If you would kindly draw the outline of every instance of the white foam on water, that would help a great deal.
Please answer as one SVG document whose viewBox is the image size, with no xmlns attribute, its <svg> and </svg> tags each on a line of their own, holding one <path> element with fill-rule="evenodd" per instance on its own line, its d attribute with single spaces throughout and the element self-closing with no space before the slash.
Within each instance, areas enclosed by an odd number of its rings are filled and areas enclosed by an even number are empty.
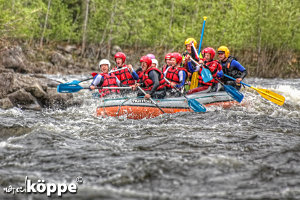
<svg viewBox="0 0 300 200">
<path fill-rule="evenodd" d="M 282 95 L 286 98 L 286 102 L 291 104 L 300 106 L 300 90 L 293 86 L 289 85 L 279 85 L 278 89 L 274 90 L 279 92 L 278 93 Z"/>
<path fill-rule="evenodd" d="M 18 145 L 12 144 L 6 141 L 2 141 L 1 143 L 0 141 L 0 149 L 4 149 L 6 148 L 13 149 L 19 149 L 23 148 L 22 145 Z"/>
</svg>

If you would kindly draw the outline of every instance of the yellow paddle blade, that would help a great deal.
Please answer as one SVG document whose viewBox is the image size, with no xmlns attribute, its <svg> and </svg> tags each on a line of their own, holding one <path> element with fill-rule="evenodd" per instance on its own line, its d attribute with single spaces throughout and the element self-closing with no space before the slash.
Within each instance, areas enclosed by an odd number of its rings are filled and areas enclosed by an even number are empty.
<svg viewBox="0 0 300 200">
<path fill-rule="evenodd" d="M 190 88 L 190 90 L 198 87 L 198 81 L 199 73 L 198 72 L 194 72 L 192 75 L 191 83 Z"/>
<path fill-rule="evenodd" d="M 251 88 L 257 91 L 261 96 L 270 101 L 271 101 L 276 104 L 281 106 L 283 105 L 285 101 L 285 97 L 276 93 L 266 89 L 256 88 L 251 86 Z"/>
</svg>

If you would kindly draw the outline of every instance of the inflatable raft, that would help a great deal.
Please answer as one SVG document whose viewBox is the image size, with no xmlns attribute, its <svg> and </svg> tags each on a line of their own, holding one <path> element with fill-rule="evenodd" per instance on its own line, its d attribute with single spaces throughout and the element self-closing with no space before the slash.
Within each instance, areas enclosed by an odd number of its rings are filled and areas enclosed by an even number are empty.
<svg viewBox="0 0 300 200">
<path fill-rule="evenodd" d="M 115 117 L 122 116 L 126 115 L 128 119 L 133 119 L 154 118 L 164 113 L 150 100 L 147 100 L 143 98 L 135 97 L 124 97 L 122 98 L 116 98 L 106 99 L 102 100 L 100 104 L 97 108 L 97 116 L 110 116 Z M 194 99 L 206 107 L 214 105 L 221 106 L 224 108 L 228 108 L 237 103 L 237 102 L 225 92 L 199 93 L 188 95 L 186 96 L 190 99 Z M 166 113 L 189 112 L 194 112 L 189 106 L 186 98 L 182 97 L 172 97 L 174 98 L 157 99 L 153 99 L 162 110 Z"/>
</svg>

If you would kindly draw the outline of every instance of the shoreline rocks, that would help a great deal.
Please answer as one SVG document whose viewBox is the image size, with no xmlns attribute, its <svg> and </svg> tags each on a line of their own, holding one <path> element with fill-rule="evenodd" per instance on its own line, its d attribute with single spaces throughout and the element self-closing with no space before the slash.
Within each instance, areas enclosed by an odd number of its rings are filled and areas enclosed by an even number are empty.
<svg viewBox="0 0 300 200">
<path fill-rule="evenodd" d="M 3 47 L 0 53 L 0 108 L 5 109 L 16 107 L 23 109 L 37 110 L 41 110 L 44 108 L 65 108 L 79 103 L 72 100 L 74 94 L 62 94 L 57 92 L 56 88 L 59 83 L 45 77 L 34 73 L 60 72 L 58 65 L 73 63 L 61 57 L 55 60 L 58 63 L 39 62 L 35 63 L 28 61 L 21 47 L 19 46 Z M 59 55 L 57 52 L 52 55 Z M 57 68 L 54 71 L 53 68 Z"/>
</svg>

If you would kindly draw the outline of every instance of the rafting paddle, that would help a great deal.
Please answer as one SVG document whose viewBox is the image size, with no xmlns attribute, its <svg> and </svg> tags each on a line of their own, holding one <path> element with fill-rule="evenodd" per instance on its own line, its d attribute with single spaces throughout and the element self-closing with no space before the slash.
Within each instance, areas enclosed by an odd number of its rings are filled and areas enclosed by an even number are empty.
<svg viewBox="0 0 300 200">
<path fill-rule="evenodd" d="M 191 57 L 189 58 L 198 66 L 202 67 L 201 74 L 201 76 L 204 82 L 206 83 L 212 80 L 213 78 L 212 74 L 211 74 L 210 70 L 204 67 L 198 63 Z"/>
<path fill-rule="evenodd" d="M 182 95 L 187 99 L 189 107 L 195 112 L 206 112 L 206 108 L 196 100 L 194 99 L 189 99 L 186 95 Z M 164 77 L 167 83 L 171 85 L 169 80 Z M 180 92 L 180 90 L 178 88 L 174 87 L 173 88 L 178 92 Z"/>
<path fill-rule="evenodd" d="M 70 82 L 67 82 L 67 84 L 76 84 L 76 85 L 80 83 L 86 81 L 91 80 L 95 77 L 90 77 L 92 78 L 88 78 L 80 81 L 78 80 L 74 80 Z M 109 71 L 108 73 L 111 73 L 119 71 L 128 68 L 126 67 L 122 67 L 122 68 L 114 70 Z M 96 73 L 92 73 L 93 76 L 98 74 Z"/>
<path fill-rule="evenodd" d="M 159 108 L 162 113 L 165 113 L 159 106 L 152 98 L 148 98 L 152 101 L 151 102 L 155 104 L 157 108 Z M 142 93 L 146 95 L 147 93 L 141 88 L 139 87 L 141 86 L 137 86 L 137 87 Z"/>
<path fill-rule="evenodd" d="M 235 88 L 233 87 L 234 86 L 226 85 L 219 80 L 220 79 L 214 79 L 216 80 L 222 85 L 227 93 L 234 99 L 238 102 L 240 103 L 243 100 L 244 96 L 244 95 Z"/>
<path fill-rule="evenodd" d="M 91 89 L 88 87 L 83 87 L 77 84 L 64 83 L 66 84 L 62 84 L 58 85 L 57 90 L 60 93 L 74 93 L 79 91 L 83 89 Z M 122 89 L 131 89 L 131 87 L 97 87 L 94 89 L 119 89 L 117 90 Z"/>
<path fill-rule="evenodd" d="M 240 83 L 255 90 L 264 98 L 280 106 L 282 106 L 283 105 L 285 101 L 285 97 L 276 93 L 266 89 L 256 88 L 241 81 Z M 237 80 L 236 79 L 228 75 L 224 74 L 224 76 L 233 80 Z"/>
<path fill-rule="evenodd" d="M 198 49 L 199 54 L 198 54 L 200 57 L 202 43 L 204 32 L 205 24 L 207 17 L 205 16 L 202 18 L 204 19 L 202 29 L 200 41 L 199 46 L 199 51 Z"/>
</svg>

